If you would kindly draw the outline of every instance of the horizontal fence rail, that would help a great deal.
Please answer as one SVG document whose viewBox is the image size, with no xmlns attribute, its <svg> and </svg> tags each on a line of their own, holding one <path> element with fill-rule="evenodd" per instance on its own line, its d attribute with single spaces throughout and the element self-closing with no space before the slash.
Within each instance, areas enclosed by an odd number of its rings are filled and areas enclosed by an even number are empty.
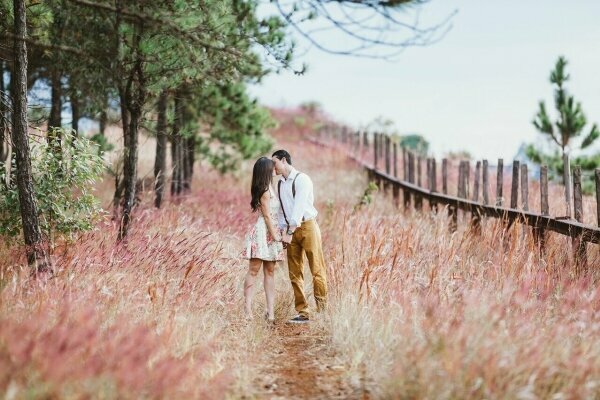
<svg viewBox="0 0 600 400">
<path fill-rule="evenodd" d="M 533 227 L 542 228 L 568 236 L 574 237 L 581 236 L 583 241 L 600 244 L 600 228 L 591 227 L 575 221 L 556 219 L 552 217 L 531 212 L 518 210 L 505 207 L 486 205 L 469 200 L 449 195 L 431 191 L 381 172 L 351 156 L 349 156 L 359 163 L 377 180 L 383 180 L 404 190 L 409 190 L 412 194 L 428 200 L 430 203 L 434 203 L 456 207 L 458 209 L 475 214 L 522 223 Z"/>
<path fill-rule="evenodd" d="M 403 203 L 406 210 L 412 204 L 416 210 L 422 209 L 423 199 L 428 202 L 432 210 L 437 211 L 439 205 L 447 207 L 450 218 L 450 231 L 456 230 L 457 222 L 457 209 L 471 214 L 471 228 L 476 233 L 480 232 L 481 217 L 489 217 L 502 220 L 507 231 L 515 222 L 533 227 L 534 240 L 539 244 L 540 254 L 544 253 L 545 232 L 550 231 L 572 238 L 574 258 L 576 265 L 581 268 L 587 268 L 586 243 L 600 244 L 600 228 L 582 223 L 583 217 L 581 178 L 581 168 L 575 167 L 571 176 L 568 156 L 564 158 L 565 168 L 565 190 L 566 216 L 555 217 L 549 216 L 548 197 L 548 168 L 542 165 L 540 172 L 541 213 L 529 211 L 528 196 L 528 170 L 526 164 L 520 165 L 519 161 L 513 161 L 510 207 L 503 206 L 504 197 L 502 193 L 504 168 L 502 159 L 498 159 L 496 194 L 495 204 L 491 204 L 489 193 L 489 181 L 494 178 L 489 176 L 487 159 L 476 163 L 473 192 L 469 194 L 470 165 L 469 161 L 461 161 L 459 166 L 458 185 L 458 195 L 454 196 L 448 194 L 448 162 L 445 158 L 441 164 L 442 180 L 442 192 L 438 192 L 437 175 L 437 164 L 435 158 L 426 158 L 426 174 L 427 188 L 422 186 L 423 158 L 392 141 L 388 135 L 364 132 L 351 132 L 347 129 L 324 126 L 319 134 L 320 138 L 315 137 L 309 138 L 310 142 L 330 148 L 331 144 L 322 140 L 323 134 L 344 147 L 347 156 L 359 164 L 369 173 L 370 179 L 387 189 L 391 188 L 396 204 L 400 205 L 400 192 L 403 192 Z M 598 225 L 600 225 L 600 170 L 596 170 L 595 174 L 598 217 Z M 402 180 L 398 175 L 398 156 L 402 154 Z M 373 163 L 365 162 L 361 156 L 372 152 Z M 522 209 L 518 209 L 519 185 L 521 190 Z M 571 207 L 573 207 L 575 220 L 571 218 Z M 483 198 L 483 203 L 479 202 L 480 190 Z M 377 168 L 380 164 L 384 165 L 384 171 Z M 368 142 L 372 137 L 372 149 Z"/>
</svg>

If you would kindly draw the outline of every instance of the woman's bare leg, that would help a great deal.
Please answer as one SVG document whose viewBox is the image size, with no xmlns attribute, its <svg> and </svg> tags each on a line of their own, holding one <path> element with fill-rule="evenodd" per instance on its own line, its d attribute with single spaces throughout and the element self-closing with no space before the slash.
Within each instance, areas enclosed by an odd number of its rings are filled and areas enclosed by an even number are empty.
<svg viewBox="0 0 600 400">
<path fill-rule="evenodd" d="M 260 269 L 261 263 L 262 265 L 262 260 L 258 259 L 249 259 L 249 268 L 245 278 L 244 285 L 245 309 L 246 316 L 249 317 L 252 315 L 252 305 L 251 307 L 254 286 L 255 280 L 256 282 L 256 277 Z"/>
<path fill-rule="evenodd" d="M 276 262 L 272 261 L 263 261 L 264 285 L 266 297 L 267 309 L 267 316 L 270 320 L 274 319 L 274 311 L 275 291 L 274 274 Z"/>
</svg>

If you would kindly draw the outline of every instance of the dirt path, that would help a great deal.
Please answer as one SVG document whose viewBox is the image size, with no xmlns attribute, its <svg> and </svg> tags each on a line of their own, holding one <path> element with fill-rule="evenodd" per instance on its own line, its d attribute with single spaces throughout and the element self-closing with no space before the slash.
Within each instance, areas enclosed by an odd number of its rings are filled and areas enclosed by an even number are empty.
<svg viewBox="0 0 600 400">
<path fill-rule="evenodd" d="M 268 353 L 264 355 L 259 382 L 257 382 L 257 395 L 263 399 L 369 399 L 368 395 L 359 388 L 351 385 L 344 366 L 336 363 L 335 355 L 328 345 L 326 334 L 318 332 L 309 325 L 291 325 L 281 321 L 272 328 L 275 336 L 272 347 Z"/>
</svg>

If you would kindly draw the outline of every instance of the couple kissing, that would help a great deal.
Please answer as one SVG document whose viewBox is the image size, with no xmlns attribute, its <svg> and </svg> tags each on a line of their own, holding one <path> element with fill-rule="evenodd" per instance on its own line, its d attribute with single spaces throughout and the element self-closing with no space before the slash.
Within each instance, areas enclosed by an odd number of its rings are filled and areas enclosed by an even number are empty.
<svg viewBox="0 0 600 400">
<path fill-rule="evenodd" d="M 327 300 L 326 268 L 322 248 L 321 234 L 316 218 L 318 213 L 314 206 L 314 193 L 312 181 L 308 175 L 295 169 L 292 165 L 291 155 L 285 150 L 276 150 L 271 157 L 261 157 L 254 163 L 251 188 L 251 209 L 259 216 L 247 235 L 243 257 L 249 260 L 249 266 L 244 283 L 245 313 L 247 320 L 252 318 L 252 295 L 257 276 L 262 265 L 264 273 L 264 285 L 266 297 L 266 307 L 265 318 L 271 323 L 275 322 L 274 309 L 275 292 L 274 275 L 277 262 L 284 260 L 284 249 L 287 253 L 289 276 L 294 297 L 297 315 L 287 322 L 297 324 L 310 322 L 310 312 L 304 289 L 304 254 L 306 256 L 312 277 L 314 294 L 318 312 L 324 310 Z M 272 187 L 275 176 L 279 176 L 276 187 Z"/>
</svg>

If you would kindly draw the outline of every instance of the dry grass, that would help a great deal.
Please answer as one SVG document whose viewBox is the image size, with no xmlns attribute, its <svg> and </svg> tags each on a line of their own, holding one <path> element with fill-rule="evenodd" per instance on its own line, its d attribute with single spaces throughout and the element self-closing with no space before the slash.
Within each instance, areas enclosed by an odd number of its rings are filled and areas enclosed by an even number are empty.
<svg viewBox="0 0 600 400">
<path fill-rule="evenodd" d="M 138 209 L 135 225 L 127 244 L 115 245 L 115 225 L 107 221 L 54 255 L 58 274 L 44 285 L 29 279 L 19 260 L 2 270 L 0 301 L 0 390 L 17 394 L 17 398 L 64 398 L 86 396 L 106 398 L 221 398 L 230 391 L 242 390 L 251 378 L 233 367 L 250 363 L 255 347 L 261 345 L 267 329 L 259 323 L 247 325 L 240 324 L 241 281 L 246 265 L 231 252 L 238 251 L 231 242 L 238 242 L 231 219 L 219 217 L 219 205 L 236 200 L 213 191 L 211 203 L 203 203 L 193 196 L 176 205 L 170 204 L 160 211 L 149 209 Z"/>
<path fill-rule="evenodd" d="M 366 175 L 338 151 L 315 147 L 302 140 L 313 122 L 309 117 L 302 129 L 291 122 L 295 112 L 277 114 L 282 121 L 277 137 L 281 146 L 290 149 L 297 167 L 312 176 L 329 273 L 330 305 L 327 312 L 317 317 L 312 329 L 327 333 L 341 363 L 347 366 L 347 378 L 368 391 L 372 398 L 403 398 L 586 399 L 600 398 L 600 293 L 597 270 L 582 277 L 573 275 L 568 239 L 551 234 L 546 259 L 539 260 L 529 234 L 517 227 L 505 242 L 499 225 L 485 220 L 480 238 L 466 233 L 467 220 L 459 219 L 459 231 L 449 235 L 444 209 L 437 215 L 397 211 L 388 196 L 377 194 L 372 204 L 353 211 L 367 185 Z M 195 174 L 194 193 L 157 211 L 146 205 L 138 209 L 128 243 L 115 245 L 116 227 L 108 219 L 72 244 L 59 248 L 54 256 L 59 273 L 45 285 L 29 280 L 19 248 L 1 248 L 0 286 L 0 392 L 7 398 L 210 398 L 253 396 L 257 372 L 273 335 L 259 319 L 249 325 L 239 323 L 245 262 L 238 257 L 247 225 L 256 218 L 247 211 L 250 165 L 244 165 L 238 176 L 222 177 L 203 167 Z M 285 268 L 277 270 L 277 318 L 285 318 L 293 312 Z M 598 246 L 589 246 L 590 265 L 600 265 Z M 264 308 L 262 291 L 256 291 L 256 316 Z M 110 199 L 110 181 L 99 193 Z"/>
<path fill-rule="evenodd" d="M 320 321 L 324 329 L 331 331 L 331 339 L 342 360 L 353 367 L 349 375 L 357 384 L 366 378 L 366 388 L 377 398 L 418 398 L 583 399 L 600 398 L 600 298 L 599 277 L 600 253 L 597 245 L 588 245 L 590 272 L 582 276 L 574 275 L 570 238 L 551 234 L 546 257 L 540 260 L 530 232 L 517 225 L 505 240 L 502 227 L 493 220 L 484 221 L 482 236 L 472 236 L 466 229 L 468 222 L 467 215 L 460 219 L 458 232 L 450 235 L 445 209 L 437 215 L 417 212 L 402 213 L 395 209 L 390 197 L 380 193 L 371 205 L 357 212 L 343 205 L 336 206 L 324 230 L 331 296 L 331 306 L 327 315 Z M 344 186 L 340 185 L 329 190 L 344 191 Z"/>
<path fill-rule="evenodd" d="M 262 319 L 264 304 L 262 289 L 256 290 L 255 320 L 250 323 L 242 322 L 243 279 L 248 263 L 239 257 L 243 248 L 243 237 L 248 225 L 257 217 L 249 212 L 248 166 L 244 165 L 240 176 L 224 177 L 203 166 L 197 170 L 193 193 L 177 200 L 168 201 L 160 211 L 152 207 L 151 194 L 147 194 L 136 212 L 131 233 L 126 243 L 119 245 L 115 242 L 117 226 L 108 216 L 97 224 L 93 231 L 81 236 L 73 243 L 59 245 L 52 256 L 57 270 L 57 275 L 45 283 L 30 279 L 21 247 L 2 245 L 0 250 L 0 392 L 10 399 L 37 398 L 215 398 L 252 396 L 258 368 L 254 366 L 266 346 L 271 334 Z M 291 313 L 288 283 L 281 271 L 277 275 L 278 317 L 283 318 Z M 98 192 L 105 206 L 109 205 L 113 189 L 111 177 L 99 185 Z"/>
</svg>

